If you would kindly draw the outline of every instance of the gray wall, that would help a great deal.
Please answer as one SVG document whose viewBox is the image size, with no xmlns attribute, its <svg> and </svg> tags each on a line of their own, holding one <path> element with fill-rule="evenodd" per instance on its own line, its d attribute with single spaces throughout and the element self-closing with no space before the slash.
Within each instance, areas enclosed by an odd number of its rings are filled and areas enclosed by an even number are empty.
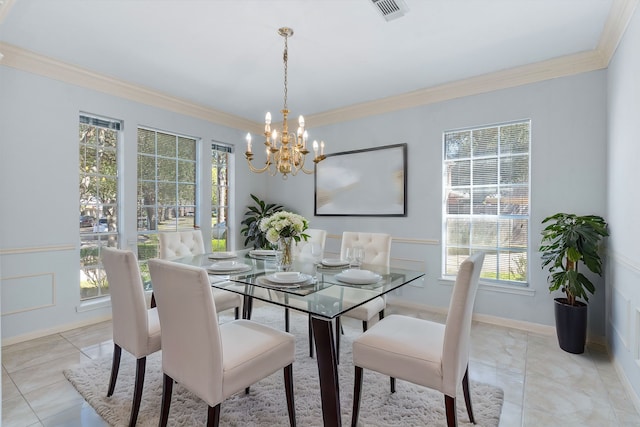
<svg viewBox="0 0 640 427">
<path fill-rule="evenodd" d="M 23 308 L 19 313 L 3 316 L 2 339 L 46 331 L 108 315 L 108 307 L 88 312 L 77 312 L 78 301 L 77 154 L 77 124 L 79 110 L 125 120 L 125 143 L 122 155 L 127 165 L 135 164 L 135 129 L 138 124 L 203 138 L 238 143 L 235 170 L 235 217 L 238 227 L 251 192 L 286 205 L 308 217 L 315 228 L 326 228 L 333 237 L 328 243 L 328 251 L 337 251 L 342 230 L 384 231 L 393 234 L 392 256 L 398 264 L 425 269 L 427 280 L 402 290 L 396 297 L 432 306 L 447 307 L 452 284 L 439 280 L 441 259 L 441 136 L 443 130 L 529 118 L 532 122 L 532 155 L 531 284 L 524 291 L 484 286 L 478 296 L 477 313 L 548 325 L 553 325 L 552 302 L 536 250 L 543 217 L 559 211 L 605 214 L 606 125 L 605 71 L 593 72 L 455 100 L 314 129 L 311 137 L 326 140 L 329 153 L 399 143 L 409 144 L 409 210 L 407 218 L 313 217 L 313 176 L 297 176 L 284 181 L 277 177 L 249 174 L 242 156 L 244 132 L 235 130 L 0 66 L 2 97 L 0 101 L 2 156 L 0 163 L 2 200 L 0 230 L 2 255 L 2 278 L 20 278 L 3 282 L 4 309 Z M 595 338 L 604 336 L 604 293 L 600 282 L 590 310 L 590 332 Z M 135 238 L 135 211 L 124 213 L 123 246 L 131 245 Z M 135 170 L 125 168 L 126 205 L 135 206 Z M 204 182 L 200 189 L 206 197 L 209 183 Z M 204 196 L 203 212 L 207 212 L 208 199 Z M 203 147 L 205 162 L 209 151 Z"/>
<path fill-rule="evenodd" d="M 636 395 L 640 396 L 640 248 L 637 241 L 640 236 L 640 223 L 637 218 L 640 205 L 637 186 L 640 181 L 640 170 L 638 166 L 640 155 L 640 65 L 640 11 L 636 10 L 608 70 L 608 192 L 608 211 L 611 233 L 609 241 L 609 252 L 607 278 L 607 336 L 612 355 L 625 372 L 628 383 L 634 388 Z"/>
<path fill-rule="evenodd" d="M 442 225 L 442 132 L 446 130 L 530 118 L 532 123 L 531 164 L 530 282 L 526 292 L 518 292 L 512 288 L 482 286 L 477 298 L 475 312 L 484 314 L 547 325 L 554 325 L 553 298 L 561 295 L 549 293 L 537 248 L 540 242 L 541 221 L 547 216 L 560 211 L 606 215 L 606 74 L 604 70 L 458 99 L 317 129 L 313 129 L 312 138 L 322 138 L 328 143 L 328 153 L 400 143 L 408 143 L 408 216 L 404 218 L 336 217 L 313 217 L 313 177 L 286 180 L 274 179 L 267 190 L 270 198 L 296 210 L 310 219 L 312 228 L 325 228 L 331 234 L 339 236 L 344 230 L 389 232 L 393 235 L 392 254 L 394 261 L 426 268 L 427 278 L 422 285 L 402 290 L 401 298 L 408 302 L 444 307 L 448 305 L 451 285 L 440 280 L 442 257 L 440 244 Z M 605 334 L 604 293 L 603 279 L 596 278 L 597 292 L 590 300 L 589 325 L 591 339 L 602 341 Z M 327 247 L 339 250 L 339 239 L 328 239 Z"/>
<path fill-rule="evenodd" d="M 204 168 L 210 167 L 210 144 L 212 139 L 232 143 L 243 140 L 244 132 L 101 93 L 0 65 L 0 203 L 0 276 L 2 280 L 2 340 L 20 337 L 27 338 L 49 333 L 110 316 L 110 307 L 102 304 L 90 309 L 79 301 L 78 154 L 78 114 L 84 112 L 124 120 L 124 137 L 120 158 L 124 163 L 122 203 L 130 208 L 120 214 L 123 221 L 121 247 L 134 247 L 136 240 L 136 168 L 136 128 L 140 125 L 197 137 L 204 141 L 200 145 Z M 238 169 L 233 164 L 235 205 L 247 206 L 250 191 L 261 192 L 265 184 L 261 178 L 246 172 L 243 162 Z M 208 234 L 210 227 L 210 173 L 205 170 L 200 188 L 203 209 L 202 228 Z M 230 212 L 237 224 L 242 219 L 244 208 Z"/>
</svg>

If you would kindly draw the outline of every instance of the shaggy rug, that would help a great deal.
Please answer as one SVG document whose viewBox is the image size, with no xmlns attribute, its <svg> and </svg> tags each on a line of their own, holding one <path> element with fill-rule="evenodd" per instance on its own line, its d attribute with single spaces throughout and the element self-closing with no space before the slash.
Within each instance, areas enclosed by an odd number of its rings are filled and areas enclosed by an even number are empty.
<svg viewBox="0 0 640 427">
<path fill-rule="evenodd" d="M 359 424 L 365 426 L 446 426 L 443 394 L 406 382 L 397 380 L 396 393 L 390 394 L 388 377 L 365 370 Z M 135 359 L 123 350 L 119 375 L 113 396 L 106 397 L 111 365 L 111 357 L 98 358 L 67 370 L 63 373 L 90 405 L 112 426 L 126 426 L 130 415 L 135 369 Z M 226 426 L 287 426 L 288 420 L 282 370 L 251 386 L 250 395 L 240 393 L 224 401 L 221 406 L 220 424 Z M 296 360 L 294 364 L 294 393 L 297 425 L 306 426 L 322 426 L 322 418 L 318 376 L 316 359 L 308 356 L 307 321 L 305 316 L 291 312 L 291 331 L 296 337 Z M 147 358 L 145 384 L 137 425 L 141 427 L 158 426 L 162 389 L 161 352 Z M 339 366 L 340 393 L 343 424 L 350 425 L 353 387 L 353 371 L 350 342 L 360 333 L 360 323 L 344 318 L 344 334 L 341 338 L 341 362 Z M 170 426 L 193 426 L 206 424 L 207 405 L 178 384 L 174 384 L 169 421 Z M 477 426 L 498 426 L 504 393 L 497 387 L 472 381 L 470 385 L 472 402 Z M 282 308 L 263 306 L 254 309 L 253 320 L 284 330 L 283 312 Z M 461 394 L 457 399 L 459 426 L 470 426 Z M 229 315 L 221 314 L 221 322 L 232 320 Z"/>
</svg>

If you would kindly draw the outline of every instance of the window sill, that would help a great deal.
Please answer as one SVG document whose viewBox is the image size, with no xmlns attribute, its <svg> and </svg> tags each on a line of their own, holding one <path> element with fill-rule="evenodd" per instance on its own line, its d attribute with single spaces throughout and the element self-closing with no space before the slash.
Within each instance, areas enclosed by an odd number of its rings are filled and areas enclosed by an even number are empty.
<svg viewBox="0 0 640 427">
<path fill-rule="evenodd" d="M 484 282 L 481 280 L 479 285 L 479 289 L 481 290 L 493 292 L 520 295 L 533 297 L 535 295 L 535 291 L 528 286 L 524 286 L 510 285 L 500 284 L 489 282 Z M 441 285 L 451 286 L 455 283 L 455 279 L 443 278 L 438 279 L 438 281 Z"/>
<path fill-rule="evenodd" d="M 80 304 L 76 309 L 77 312 L 86 312 L 94 310 L 100 309 L 111 306 L 111 300 L 109 296 L 104 296 L 106 297 L 97 298 L 81 302 Z"/>
</svg>

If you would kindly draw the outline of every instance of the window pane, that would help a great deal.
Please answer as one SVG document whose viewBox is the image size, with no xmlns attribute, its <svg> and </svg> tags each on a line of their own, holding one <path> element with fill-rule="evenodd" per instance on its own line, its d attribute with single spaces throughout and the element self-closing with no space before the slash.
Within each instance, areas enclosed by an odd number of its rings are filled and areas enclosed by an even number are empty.
<svg viewBox="0 0 640 427">
<path fill-rule="evenodd" d="M 174 135 L 170 135 L 163 133 L 157 133 L 157 156 L 176 158 L 177 151 L 176 142 L 176 138 Z"/>
<path fill-rule="evenodd" d="M 138 129 L 138 153 L 144 153 L 148 154 L 155 155 L 155 132 L 143 129 Z"/>
<path fill-rule="evenodd" d="M 498 145 L 498 128 L 487 128 L 473 131 L 473 156 L 475 157 L 493 155 L 497 155 Z"/>
<path fill-rule="evenodd" d="M 156 176 L 156 168 L 155 157 L 151 156 L 143 155 L 138 155 L 138 161 L 137 165 L 138 171 L 138 179 L 147 180 L 155 180 Z"/>
<path fill-rule="evenodd" d="M 453 214 L 457 215 L 470 213 L 470 188 L 462 188 L 458 189 L 449 191 L 447 198 L 447 205 L 446 203 L 447 214 Z"/>
<path fill-rule="evenodd" d="M 176 159 L 157 158 L 157 171 L 158 177 L 156 178 L 160 181 L 167 181 L 176 182 Z"/>
<path fill-rule="evenodd" d="M 497 157 L 492 159 L 476 160 L 473 163 L 473 185 L 494 185 L 498 183 L 497 178 Z"/>
<path fill-rule="evenodd" d="M 178 181 L 183 182 L 189 182 L 194 183 L 196 180 L 196 165 L 194 162 L 184 161 L 177 161 L 178 169 Z"/>
<path fill-rule="evenodd" d="M 179 137 L 178 140 L 178 158 L 182 159 L 186 159 L 190 160 L 195 161 L 196 157 L 196 142 L 194 139 Z"/>
<path fill-rule="evenodd" d="M 529 123 L 522 123 L 501 127 L 501 152 L 504 154 L 515 153 L 524 153 L 528 154 L 530 137 L 529 130 Z"/>
<path fill-rule="evenodd" d="M 517 156 L 513 157 L 504 157 L 500 159 L 500 183 L 504 184 L 515 183 L 528 183 L 529 175 L 529 160 L 528 156 Z"/>
<path fill-rule="evenodd" d="M 468 130 L 463 132 L 453 132 L 445 134 L 445 159 L 457 159 L 470 157 L 471 149 L 471 134 Z"/>
</svg>

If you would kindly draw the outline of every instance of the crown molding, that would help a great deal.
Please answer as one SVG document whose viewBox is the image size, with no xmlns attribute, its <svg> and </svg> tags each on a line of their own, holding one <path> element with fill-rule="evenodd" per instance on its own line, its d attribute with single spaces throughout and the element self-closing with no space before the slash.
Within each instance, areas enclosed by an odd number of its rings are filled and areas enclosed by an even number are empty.
<svg viewBox="0 0 640 427">
<path fill-rule="evenodd" d="M 639 0 L 614 0 L 606 21 L 597 47 L 592 50 L 517 67 L 376 100 L 352 105 L 307 116 L 307 121 L 318 127 L 449 100 L 538 82 L 606 68 L 611 60 L 637 5 Z M 234 128 L 260 134 L 264 131 L 261 123 L 250 120 L 153 90 L 126 82 L 28 51 L 0 41 L 1 65 L 8 66 L 127 99 Z M 15 0 L 5 0 L 0 6 L 0 23 L 5 18 Z"/>
<path fill-rule="evenodd" d="M 0 51 L 4 55 L 1 65 L 13 68 L 109 94 L 152 106 L 201 119 L 237 129 L 249 129 L 254 132 L 262 132 L 262 125 L 247 119 L 194 103 L 187 100 L 162 93 L 151 89 L 126 82 L 32 52 L 4 42 L 0 42 Z"/>
<path fill-rule="evenodd" d="M 601 35 L 600 41 L 596 50 L 599 51 L 608 65 L 624 33 L 638 3 L 638 0 L 614 0 L 609 14 Z"/>
<path fill-rule="evenodd" d="M 606 64 L 603 60 L 602 55 L 596 51 L 589 51 L 580 53 L 487 74 L 394 96 L 368 102 L 353 105 L 317 114 L 308 115 L 308 122 L 312 122 L 315 127 L 353 120 L 365 117 L 444 101 L 537 82 L 550 79 L 606 68 Z"/>
</svg>

